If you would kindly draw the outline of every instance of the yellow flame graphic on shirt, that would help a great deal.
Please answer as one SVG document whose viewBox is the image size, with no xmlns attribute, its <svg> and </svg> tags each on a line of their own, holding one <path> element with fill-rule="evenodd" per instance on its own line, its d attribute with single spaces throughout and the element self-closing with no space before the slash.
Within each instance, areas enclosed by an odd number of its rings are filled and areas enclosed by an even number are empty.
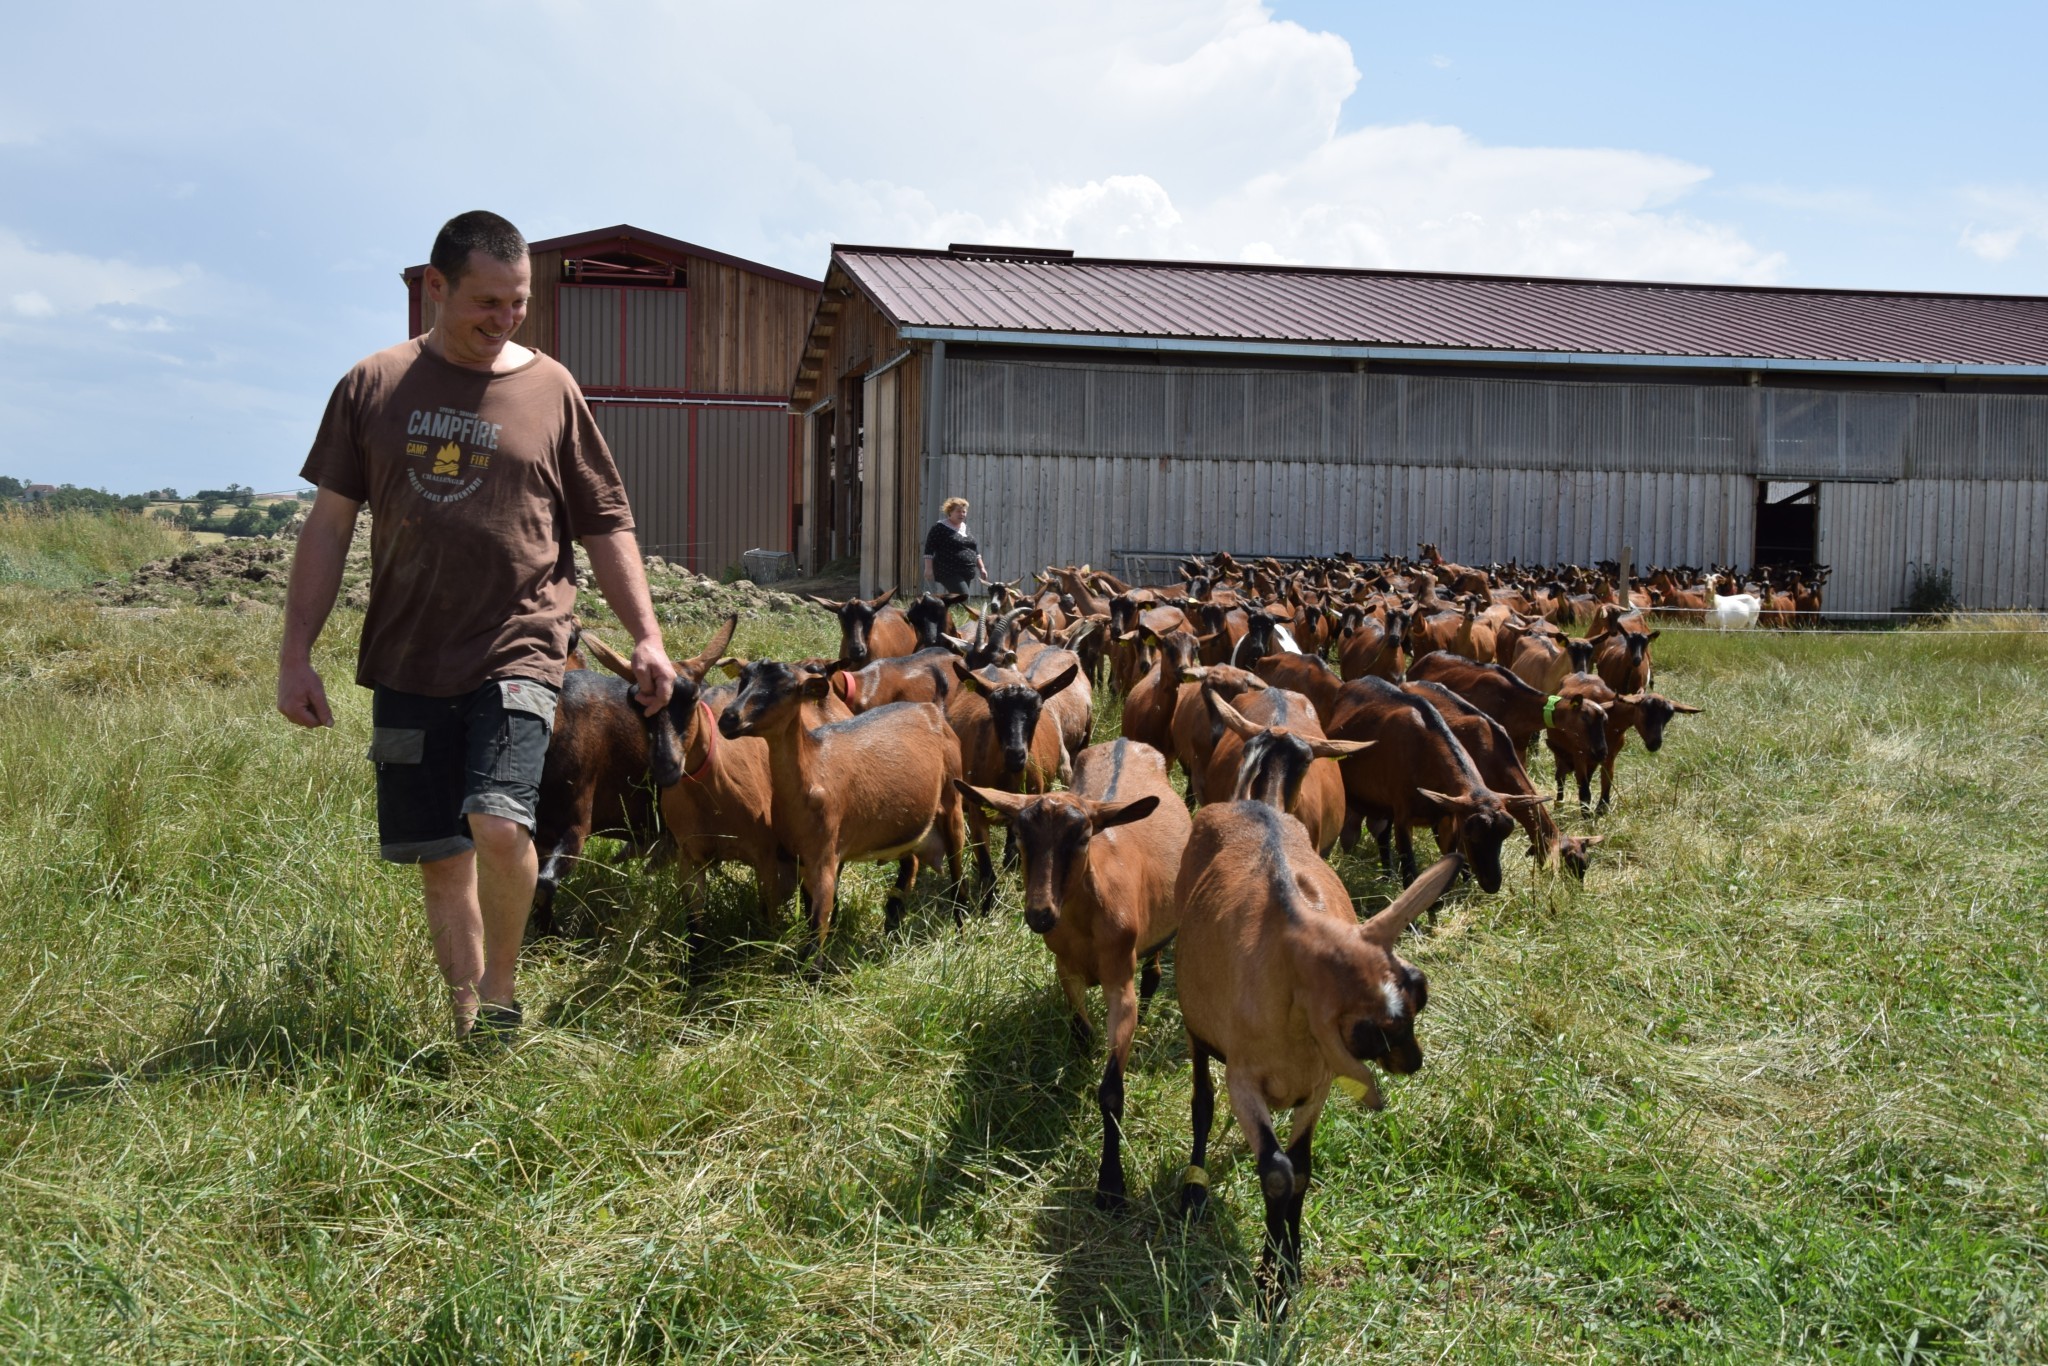
<svg viewBox="0 0 2048 1366">
<path fill-rule="evenodd" d="M 433 475 L 454 477 L 460 473 L 461 450 L 458 444 L 450 441 L 434 453 Z"/>
</svg>

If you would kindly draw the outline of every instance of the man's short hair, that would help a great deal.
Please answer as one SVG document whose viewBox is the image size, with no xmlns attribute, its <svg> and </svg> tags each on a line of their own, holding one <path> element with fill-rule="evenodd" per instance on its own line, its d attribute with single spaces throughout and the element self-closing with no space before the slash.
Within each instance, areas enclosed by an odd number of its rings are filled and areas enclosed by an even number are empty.
<svg viewBox="0 0 2048 1366">
<path fill-rule="evenodd" d="M 443 225 L 436 237 L 430 257 L 430 264 L 444 276 L 451 287 L 457 284 L 467 269 L 472 251 L 478 251 L 507 264 L 515 264 L 529 253 L 527 242 L 517 228 L 505 218 L 489 211 L 473 210 L 456 216 Z"/>
</svg>

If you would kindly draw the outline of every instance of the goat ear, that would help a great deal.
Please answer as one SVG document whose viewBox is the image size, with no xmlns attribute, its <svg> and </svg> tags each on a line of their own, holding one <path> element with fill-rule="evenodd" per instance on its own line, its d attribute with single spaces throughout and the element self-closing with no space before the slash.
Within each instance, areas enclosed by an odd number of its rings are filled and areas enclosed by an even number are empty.
<svg viewBox="0 0 2048 1366">
<path fill-rule="evenodd" d="M 1674 713 L 1691 715 L 1702 713 L 1704 709 L 1699 707 L 1675 702 L 1671 703 Z"/>
<path fill-rule="evenodd" d="M 1255 674 L 1248 674 L 1246 678 L 1245 691 L 1267 691 L 1270 686 L 1267 681 Z"/>
<path fill-rule="evenodd" d="M 727 656 L 718 660 L 715 666 L 729 677 L 737 678 L 750 661 L 742 657 Z"/>
<path fill-rule="evenodd" d="M 1196 665 L 1183 668 L 1178 675 L 1181 682 L 1188 683 L 1200 683 L 1209 676 L 1209 666 Z"/>
<path fill-rule="evenodd" d="M 1645 637 L 1646 641 L 1653 641 L 1659 637 L 1661 633 L 1661 629 L 1652 629 Z"/>
<path fill-rule="evenodd" d="M 843 609 L 844 604 L 815 594 L 805 594 L 808 600 L 832 612 L 836 615 Z"/>
<path fill-rule="evenodd" d="M 1369 941 L 1391 952 L 1397 944 L 1402 933 L 1413 920 L 1437 901 L 1448 888 L 1462 866 L 1463 858 L 1452 852 L 1423 872 L 1392 903 L 1361 926 L 1361 934 Z"/>
<path fill-rule="evenodd" d="M 697 656 L 686 662 L 686 667 L 690 668 L 699 678 L 721 657 L 729 646 L 739 621 L 737 614 L 731 614 L 713 636 L 711 641 Z"/>
<path fill-rule="evenodd" d="M 629 660 L 619 654 L 604 641 L 586 630 L 582 633 L 581 644 L 591 655 L 609 671 L 630 682 L 637 682 Z"/>
<path fill-rule="evenodd" d="M 1209 687 L 1203 687 L 1202 696 L 1213 712 L 1228 729 L 1240 737 L 1246 739 L 1261 733 L 1265 728 L 1245 717 Z"/>
<path fill-rule="evenodd" d="M 1344 759 L 1372 747 L 1377 741 L 1354 741 L 1319 739 L 1309 739 L 1307 742 L 1314 756 L 1320 758 Z"/>
<path fill-rule="evenodd" d="M 951 661 L 953 670 L 961 686 L 970 691 L 978 691 L 978 686 L 973 673 L 971 669 L 963 659 L 956 658 Z"/>
<path fill-rule="evenodd" d="M 949 606 L 956 605 L 967 600 L 968 595 L 964 593 L 946 593 L 939 596 L 939 601 Z"/>
<path fill-rule="evenodd" d="M 1501 797 L 1503 806 L 1512 811 L 1537 807 L 1550 803 L 1554 799 L 1549 794 L 1509 794 Z"/>
<path fill-rule="evenodd" d="M 960 779 L 952 779 L 954 785 L 966 799 L 977 803 L 993 812 L 998 822 L 1005 824 L 1021 813 L 1026 805 L 1035 798 L 1026 794 L 1012 793 L 971 785 Z"/>
<path fill-rule="evenodd" d="M 1079 672 L 1079 666 L 1077 662 L 1069 666 L 1049 682 L 1035 687 L 1042 701 L 1057 694 L 1073 683 Z"/>
<path fill-rule="evenodd" d="M 831 690 L 831 675 L 827 673 L 812 673 L 806 675 L 799 686 L 799 695 L 806 700 L 815 700 L 829 697 Z"/>
<path fill-rule="evenodd" d="M 942 645 L 956 654 L 963 654 L 971 647 L 971 641 L 958 637 L 942 633 L 938 636 Z"/>
<path fill-rule="evenodd" d="M 1426 800 L 1439 807 L 1447 814 L 1458 814 L 1468 812 L 1475 807 L 1468 799 L 1418 787 L 1413 790 Z"/>
<path fill-rule="evenodd" d="M 1603 842 L 1608 837 L 1602 833 L 1588 836 L 1579 837 L 1581 845 L 1586 848 L 1590 848 Z"/>
<path fill-rule="evenodd" d="M 1096 805 L 1090 814 L 1091 828 L 1097 832 L 1114 826 L 1126 824 L 1144 819 L 1152 814 L 1159 806 L 1160 799 L 1155 793 L 1125 802 L 1112 804 L 1106 803 Z"/>
<path fill-rule="evenodd" d="M 879 611 L 888 605 L 898 592 L 898 586 L 894 586 L 870 601 L 866 604 L 874 611 Z"/>
<path fill-rule="evenodd" d="M 1631 694 L 1618 696 L 1616 700 L 1621 703 L 1631 705 L 1641 705 L 1645 700 L 1648 694 L 1643 691 Z"/>
</svg>

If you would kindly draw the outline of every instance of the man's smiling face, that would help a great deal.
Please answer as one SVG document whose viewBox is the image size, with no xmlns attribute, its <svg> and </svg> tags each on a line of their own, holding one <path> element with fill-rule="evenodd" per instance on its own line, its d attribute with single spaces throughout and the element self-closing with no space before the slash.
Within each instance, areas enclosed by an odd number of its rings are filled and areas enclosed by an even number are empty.
<svg viewBox="0 0 2048 1366">
<path fill-rule="evenodd" d="M 479 251 L 471 251 L 465 271 L 453 283 L 430 265 L 426 273 L 427 294 L 439 307 L 434 328 L 444 358 L 457 365 L 489 371 L 525 317 L 531 294 L 531 263 L 526 255 L 509 264 Z"/>
</svg>

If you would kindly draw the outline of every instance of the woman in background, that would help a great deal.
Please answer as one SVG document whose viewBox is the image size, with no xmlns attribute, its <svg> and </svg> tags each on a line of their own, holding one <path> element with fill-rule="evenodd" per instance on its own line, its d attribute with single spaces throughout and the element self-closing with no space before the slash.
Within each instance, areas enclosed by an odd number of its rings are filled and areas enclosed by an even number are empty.
<svg viewBox="0 0 2048 1366">
<path fill-rule="evenodd" d="M 966 594 L 974 581 L 987 579 L 986 567 L 979 552 L 978 543 L 968 530 L 965 519 L 970 506 L 967 500 L 957 496 L 946 499 L 942 505 L 943 519 L 933 524 L 926 537 L 923 548 L 925 576 L 950 592 Z"/>
</svg>

